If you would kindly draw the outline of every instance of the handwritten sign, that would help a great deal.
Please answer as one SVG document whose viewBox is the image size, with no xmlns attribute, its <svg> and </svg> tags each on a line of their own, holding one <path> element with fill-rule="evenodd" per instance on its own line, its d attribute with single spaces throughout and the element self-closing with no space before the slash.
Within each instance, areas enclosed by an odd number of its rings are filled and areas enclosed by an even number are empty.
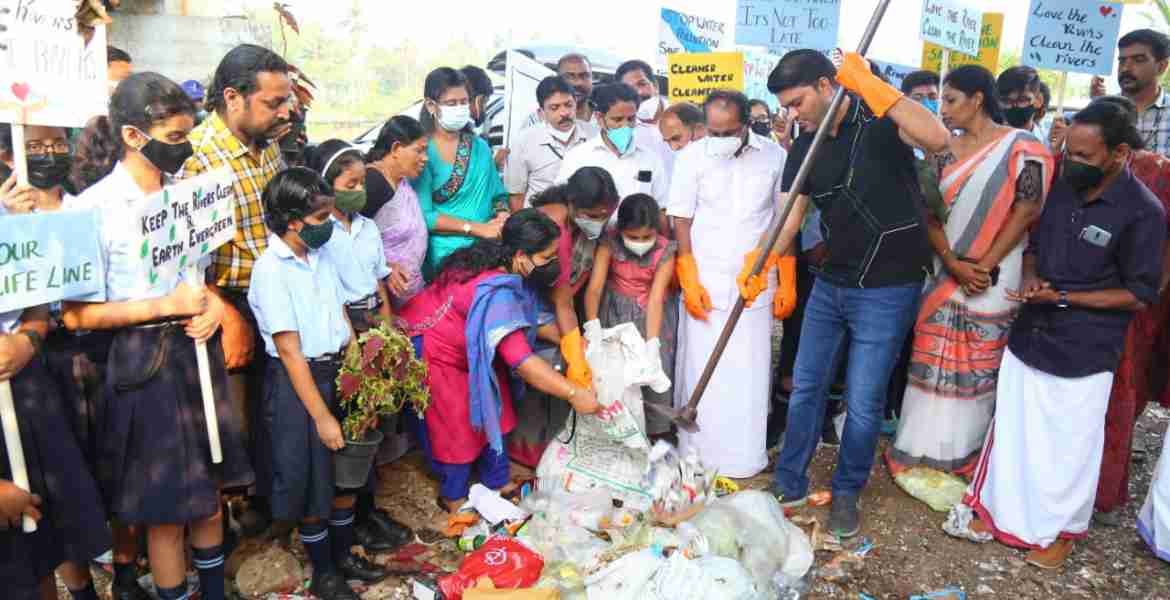
<svg viewBox="0 0 1170 600">
<path fill-rule="evenodd" d="M 955 0 L 923 0 L 922 17 L 920 31 L 920 37 L 924 40 L 951 50 L 974 56 L 978 54 L 982 19 L 982 12 Z"/>
<path fill-rule="evenodd" d="M 725 52 L 721 53 L 676 53 L 668 56 L 669 99 L 672 103 L 684 101 L 702 104 L 711 92 L 720 89 L 729 89 L 741 91 L 744 89 L 744 54 L 737 52 Z"/>
<path fill-rule="evenodd" d="M 667 56 L 674 53 L 684 52 L 697 53 L 718 51 L 724 48 L 730 28 L 728 23 L 708 17 L 677 11 L 665 7 L 661 9 L 659 25 L 659 39 L 657 53 L 658 58 L 656 67 L 660 70 L 660 74 L 665 74 L 668 65 Z"/>
<path fill-rule="evenodd" d="M 1024 42 L 1022 62 L 1033 67 L 1106 76 L 1112 72 L 1121 22 L 1122 4 L 1117 2 L 1102 2 L 1090 0 L 1031 0 Z"/>
<path fill-rule="evenodd" d="M 840 18 L 840 0 L 737 0 L 736 32 L 735 39 L 736 44 L 766 47 L 772 53 L 780 56 L 794 49 L 809 48 L 828 53 L 838 46 L 838 33 Z"/>
<path fill-rule="evenodd" d="M 91 116 L 107 113 L 108 94 L 106 80 L 106 30 L 100 25 L 87 46 L 78 31 L 74 15 L 76 2 L 72 0 L 0 0 L 0 121 L 19 124 L 82 127 Z"/>
<path fill-rule="evenodd" d="M 983 13 L 982 28 L 980 34 L 979 51 L 977 57 L 962 53 L 951 53 L 948 71 L 967 64 L 977 64 L 989 70 L 994 74 L 998 72 L 1000 49 L 1005 16 L 1001 13 Z M 941 64 L 944 47 L 928 42 L 923 45 L 922 60 L 922 69 L 941 73 Z"/>
<path fill-rule="evenodd" d="M 195 263 L 215 249 L 232 240 L 236 231 L 234 214 L 236 198 L 232 186 L 233 178 L 230 170 L 222 169 L 169 186 L 149 199 L 139 213 L 134 225 L 140 228 L 140 237 L 137 245 L 143 266 L 142 272 L 152 285 L 161 278 L 165 281 L 175 278 L 182 270 Z"/>
<path fill-rule="evenodd" d="M 780 107 L 775 95 L 767 89 L 767 81 L 772 71 L 778 63 L 781 57 L 770 53 L 753 51 L 744 53 L 745 66 L 744 91 L 749 99 L 757 99 L 765 101 L 774 113 Z"/>
<path fill-rule="evenodd" d="M 878 68 L 879 71 L 887 81 L 896 88 L 900 89 L 905 78 L 911 73 L 919 69 L 911 66 L 887 62 L 870 58 L 869 62 Z"/>
<path fill-rule="evenodd" d="M 46 213 L 0 216 L 0 312 L 4 312 L 88 295 L 101 290 L 106 282 L 99 240 L 96 210 L 73 210 Z"/>
</svg>

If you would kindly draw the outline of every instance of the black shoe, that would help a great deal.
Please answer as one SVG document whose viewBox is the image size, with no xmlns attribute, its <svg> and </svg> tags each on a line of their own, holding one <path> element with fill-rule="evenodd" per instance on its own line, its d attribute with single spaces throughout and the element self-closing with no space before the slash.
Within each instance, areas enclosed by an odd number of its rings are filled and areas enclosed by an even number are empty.
<svg viewBox="0 0 1170 600">
<path fill-rule="evenodd" d="M 375 565 L 364 558 L 350 554 L 336 564 L 339 570 L 347 580 L 357 580 L 368 583 L 373 583 L 382 580 L 388 575 L 382 568 Z"/>
<path fill-rule="evenodd" d="M 137 581 L 121 584 L 116 580 L 111 583 L 111 600 L 151 600 L 151 596 L 138 585 Z"/>
<path fill-rule="evenodd" d="M 320 600 L 360 600 L 360 598 L 349 586 L 343 577 L 339 573 L 315 574 L 309 591 Z"/>
<path fill-rule="evenodd" d="M 384 542 L 389 543 L 392 548 L 398 547 L 410 543 L 414 537 L 413 532 L 406 526 L 396 521 L 383 511 L 377 509 L 370 512 L 366 521 Z"/>
<path fill-rule="evenodd" d="M 860 517 L 857 496 L 833 495 L 830 516 L 828 526 L 831 533 L 841 539 L 855 537 L 860 531 Z"/>
<path fill-rule="evenodd" d="M 354 523 L 354 529 L 355 537 L 358 544 L 362 546 L 367 552 L 386 552 L 396 547 L 381 536 L 380 532 L 372 522 L 367 521 L 360 523 Z"/>
</svg>

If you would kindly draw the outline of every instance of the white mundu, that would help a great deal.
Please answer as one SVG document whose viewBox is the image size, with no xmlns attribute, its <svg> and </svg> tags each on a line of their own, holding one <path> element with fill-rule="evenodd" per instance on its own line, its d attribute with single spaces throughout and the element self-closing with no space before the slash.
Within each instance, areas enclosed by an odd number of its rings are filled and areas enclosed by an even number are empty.
<svg viewBox="0 0 1170 600">
<path fill-rule="evenodd" d="M 701 283 L 708 292 L 714 308 L 706 321 L 696 320 L 681 306 L 676 364 L 675 405 L 680 407 L 686 404 L 739 295 L 736 280 L 744 258 L 759 242 L 773 216 L 787 152 L 769 140 L 750 132 L 748 142 L 737 157 L 724 159 L 711 156 L 704 142 L 693 143 L 676 155 L 667 211 L 672 216 L 691 219 L 692 248 Z M 742 315 L 707 388 L 699 408 L 698 421 L 701 431 L 693 435 L 680 431 L 680 445 L 684 451 L 691 447 L 697 448 L 705 465 L 718 468 L 720 474 L 735 478 L 751 477 L 766 467 L 766 424 L 770 397 L 772 301 L 776 283 L 773 275 L 768 288 Z"/>
</svg>

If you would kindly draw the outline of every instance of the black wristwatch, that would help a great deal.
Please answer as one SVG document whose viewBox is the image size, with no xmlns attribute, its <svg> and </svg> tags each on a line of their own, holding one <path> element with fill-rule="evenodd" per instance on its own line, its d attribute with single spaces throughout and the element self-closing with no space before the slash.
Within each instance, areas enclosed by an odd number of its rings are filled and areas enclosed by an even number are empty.
<svg viewBox="0 0 1170 600">
<path fill-rule="evenodd" d="M 1061 309 L 1065 309 L 1069 308 L 1068 292 L 1061 289 L 1058 293 L 1059 298 L 1056 306 Z"/>
</svg>

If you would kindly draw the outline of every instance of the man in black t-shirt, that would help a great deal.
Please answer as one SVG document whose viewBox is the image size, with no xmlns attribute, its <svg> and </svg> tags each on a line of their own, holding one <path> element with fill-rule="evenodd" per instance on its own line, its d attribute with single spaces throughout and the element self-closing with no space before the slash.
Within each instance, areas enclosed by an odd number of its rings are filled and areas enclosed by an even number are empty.
<svg viewBox="0 0 1170 600">
<path fill-rule="evenodd" d="M 919 295 L 931 255 L 923 220 L 924 208 L 917 185 L 912 147 L 931 153 L 945 149 L 949 135 L 942 123 L 928 110 L 873 74 L 863 57 L 848 53 L 839 72 L 821 52 L 800 49 L 785 55 L 769 77 L 768 88 L 798 122 L 803 135 L 794 142 L 782 179 L 782 206 L 839 84 L 849 91 L 816 158 L 808 180 L 798 194 L 773 254 L 787 254 L 811 199 L 821 213 L 826 252 L 807 304 L 794 372 L 794 389 L 789 402 L 786 439 L 777 464 L 774 489 L 786 506 L 803 505 L 808 489 L 807 468 L 819 441 L 827 391 L 834 378 L 834 359 L 849 333 L 846 403 L 848 410 L 838 465 L 832 484 L 833 504 L 829 525 L 834 534 L 849 538 L 861 529 L 857 501 L 872 466 L 886 401 L 887 382 L 915 316 Z M 756 280 L 741 278 L 741 292 L 749 301 L 760 286 Z"/>
</svg>

